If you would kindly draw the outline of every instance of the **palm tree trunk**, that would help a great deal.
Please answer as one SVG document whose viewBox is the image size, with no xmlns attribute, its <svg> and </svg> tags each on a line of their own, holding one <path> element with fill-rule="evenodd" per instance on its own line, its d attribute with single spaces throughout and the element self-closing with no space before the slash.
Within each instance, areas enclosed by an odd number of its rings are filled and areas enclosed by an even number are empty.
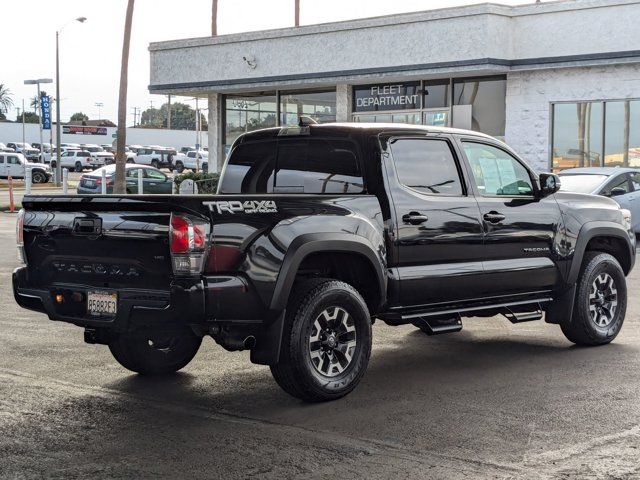
<svg viewBox="0 0 640 480">
<path fill-rule="evenodd" d="M 212 9 L 211 28 L 211 32 L 212 36 L 217 36 L 217 24 L 218 4 L 218 0 L 212 0 Z"/>
<path fill-rule="evenodd" d="M 300 25 L 300 0 L 295 0 L 295 25 L 296 27 Z"/>
<path fill-rule="evenodd" d="M 126 110 L 128 75 L 128 71 L 129 51 L 134 4 L 134 0 L 128 0 L 126 14 L 122 54 L 120 84 L 119 92 L 118 113 L 116 171 L 116 176 L 114 184 L 114 193 L 118 194 L 122 194 L 126 193 L 125 180 L 125 173 L 126 155 L 125 151 L 126 139 Z"/>
</svg>

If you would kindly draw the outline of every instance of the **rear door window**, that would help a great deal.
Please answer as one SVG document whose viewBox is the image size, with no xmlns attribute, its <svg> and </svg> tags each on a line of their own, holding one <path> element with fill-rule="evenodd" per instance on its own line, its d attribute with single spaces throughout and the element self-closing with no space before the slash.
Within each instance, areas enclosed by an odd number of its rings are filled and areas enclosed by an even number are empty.
<svg viewBox="0 0 640 480">
<path fill-rule="evenodd" d="M 229 158 L 220 186 L 220 193 L 278 193 L 329 194 L 360 193 L 364 191 L 364 182 L 360 168 L 357 144 L 349 140 L 312 138 L 280 138 L 266 141 L 243 143 L 234 148 Z"/>
</svg>

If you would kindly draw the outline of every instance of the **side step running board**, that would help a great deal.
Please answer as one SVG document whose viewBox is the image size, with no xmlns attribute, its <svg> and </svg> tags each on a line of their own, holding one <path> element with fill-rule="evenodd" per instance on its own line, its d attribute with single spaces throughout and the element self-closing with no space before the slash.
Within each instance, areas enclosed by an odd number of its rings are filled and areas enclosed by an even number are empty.
<svg viewBox="0 0 640 480">
<path fill-rule="evenodd" d="M 529 312 L 514 312 L 509 309 L 507 313 L 503 313 L 503 316 L 508 319 L 511 323 L 515 324 L 523 322 L 540 320 L 543 315 L 541 308 L 535 311 Z"/>
<path fill-rule="evenodd" d="M 434 335 L 458 332 L 462 329 L 462 323 L 460 315 L 455 315 L 457 316 L 446 318 L 437 318 L 421 317 L 413 320 L 414 325 L 418 326 L 429 335 Z"/>
</svg>

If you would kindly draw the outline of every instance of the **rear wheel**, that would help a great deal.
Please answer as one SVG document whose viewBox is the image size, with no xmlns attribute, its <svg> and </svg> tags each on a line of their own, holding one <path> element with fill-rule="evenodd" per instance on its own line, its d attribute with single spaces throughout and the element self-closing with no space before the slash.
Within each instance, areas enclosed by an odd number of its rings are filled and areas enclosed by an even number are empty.
<svg viewBox="0 0 640 480">
<path fill-rule="evenodd" d="M 606 344 L 612 341 L 618 334 L 623 324 L 626 312 L 627 298 L 626 280 L 624 273 L 617 260 L 609 254 L 600 252 L 587 252 L 584 257 L 577 285 L 572 317 L 570 322 L 561 322 L 561 328 L 567 339 L 577 344 L 590 346 Z"/>
<path fill-rule="evenodd" d="M 371 322 L 367 306 L 359 293 L 352 287 L 344 282 L 326 279 L 316 279 L 303 282 L 294 292 L 287 308 L 279 363 L 270 367 L 277 383 L 289 394 L 305 401 L 316 402 L 338 399 L 351 392 L 365 373 L 371 350 Z"/>
<path fill-rule="evenodd" d="M 181 173 L 185 170 L 184 166 L 182 162 L 178 161 L 175 165 L 175 171 L 180 174 Z"/>
<path fill-rule="evenodd" d="M 159 375 L 173 373 L 185 367 L 195 356 L 203 339 L 190 331 L 174 332 L 163 334 L 147 334 L 143 332 L 126 334 L 121 334 L 109 344 L 109 349 L 116 360 L 124 367 L 134 372 L 147 375 Z"/>
<path fill-rule="evenodd" d="M 75 171 L 77 172 L 81 172 L 83 171 L 83 167 L 81 163 L 82 162 L 76 162 L 75 165 Z"/>
<path fill-rule="evenodd" d="M 52 169 L 56 168 L 57 163 L 55 162 L 57 161 L 52 161 L 51 160 L 50 165 Z"/>
<path fill-rule="evenodd" d="M 159 164 L 158 160 L 154 159 L 153 161 L 152 159 L 151 166 L 152 166 L 157 169 L 159 168 Z"/>
</svg>

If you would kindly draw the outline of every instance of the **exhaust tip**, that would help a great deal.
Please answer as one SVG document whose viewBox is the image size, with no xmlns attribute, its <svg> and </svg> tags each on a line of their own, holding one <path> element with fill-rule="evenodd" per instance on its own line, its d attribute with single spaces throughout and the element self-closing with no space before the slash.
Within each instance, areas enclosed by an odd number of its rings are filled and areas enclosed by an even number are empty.
<svg viewBox="0 0 640 480">
<path fill-rule="evenodd" d="M 243 345 L 245 349 L 251 349 L 255 347 L 256 343 L 256 338 L 252 335 L 250 335 L 245 338 L 243 342 Z"/>
</svg>

